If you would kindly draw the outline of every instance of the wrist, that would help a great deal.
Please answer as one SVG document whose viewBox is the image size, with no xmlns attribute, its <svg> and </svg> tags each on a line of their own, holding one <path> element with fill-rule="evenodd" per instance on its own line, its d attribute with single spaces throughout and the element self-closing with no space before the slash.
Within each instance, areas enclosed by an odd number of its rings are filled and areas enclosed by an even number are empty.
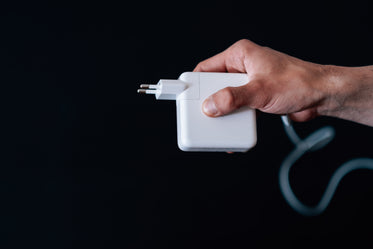
<svg viewBox="0 0 373 249">
<path fill-rule="evenodd" d="M 325 67 L 326 76 L 325 74 L 325 86 L 327 94 L 325 100 L 318 109 L 318 113 L 322 115 L 335 117 L 357 122 L 373 126 L 373 66 L 357 67 L 347 67 L 327 65 Z"/>
</svg>

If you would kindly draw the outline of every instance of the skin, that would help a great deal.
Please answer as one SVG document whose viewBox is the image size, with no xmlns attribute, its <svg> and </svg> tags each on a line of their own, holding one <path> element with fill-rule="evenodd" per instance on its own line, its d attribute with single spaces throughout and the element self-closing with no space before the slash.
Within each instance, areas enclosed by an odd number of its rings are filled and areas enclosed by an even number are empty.
<svg viewBox="0 0 373 249">
<path fill-rule="evenodd" d="M 205 100 L 202 107 L 204 113 L 211 117 L 226 115 L 243 106 L 248 106 L 266 113 L 279 114 L 287 114 L 295 121 L 304 122 L 319 116 L 330 116 L 352 121 L 373 127 L 373 66 L 357 67 L 345 67 L 329 65 L 322 65 L 304 61 L 269 48 L 260 46 L 246 39 L 237 42 L 224 51 L 199 63 L 193 71 L 198 72 L 220 72 L 247 73 L 249 80 L 247 84 L 239 87 L 228 87 L 221 90 L 212 95 Z"/>
</svg>

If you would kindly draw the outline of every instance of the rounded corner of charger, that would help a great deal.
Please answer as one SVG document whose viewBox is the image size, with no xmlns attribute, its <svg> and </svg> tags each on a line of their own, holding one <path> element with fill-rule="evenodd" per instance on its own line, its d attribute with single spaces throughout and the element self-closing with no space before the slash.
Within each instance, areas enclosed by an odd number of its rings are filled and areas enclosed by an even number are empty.
<svg viewBox="0 0 373 249">
<path fill-rule="evenodd" d="M 177 142 L 179 149 L 183 151 L 190 151 L 193 146 L 193 145 L 189 139 L 181 138 L 179 138 Z"/>
</svg>

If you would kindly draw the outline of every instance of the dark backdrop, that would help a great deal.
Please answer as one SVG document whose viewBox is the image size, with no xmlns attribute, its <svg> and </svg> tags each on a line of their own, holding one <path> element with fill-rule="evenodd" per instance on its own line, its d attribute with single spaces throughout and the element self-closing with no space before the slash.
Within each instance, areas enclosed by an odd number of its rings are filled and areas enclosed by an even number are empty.
<svg viewBox="0 0 373 249">
<path fill-rule="evenodd" d="M 161 78 L 177 78 L 182 72 L 192 70 L 198 62 L 219 52 L 243 37 L 300 58 L 318 63 L 356 66 L 373 64 L 373 41 L 371 29 L 373 22 L 370 5 L 360 5 L 356 1 L 328 6 L 324 3 L 309 2 L 292 5 L 259 1 L 194 2 L 190 1 L 154 2 L 57 2 L 13 2 L 1 4 L 0 13 L 1 158 L 0 175 L 0 248 L 249 248 L 278 246 L 296 248 L 313 248 L 317 246 L 371 245 L 371 227 L 373 220 L 373 173 L 367 170 L 355 171 L 343 180 L 326 212 L 318 217 L 304 217 L 296 213 L 286 204 L 279 191 L 277 175 L 282 160 L 292 148 L 283 131 L 279 117 L 262 113 L 258 118 L 258 145 L 248 153 L 185 153 L 177 149 L 175 103 L 171 101 L 157 101 L 151 96 L 140 96 L 135 92 L 140 83 L 155 83 Z M 355 157 L 372 155 L 372 128 L 333 118 L 319 118 L 310 122 L 295 125 L 302 137 L 325 124 L 334 125 L 337 138 L 326 149 L 304 156 L 291 172 L 291 183 L 296 194 L 307 204 L 317 203 L 333 171 L 342 163 Z"/>
</svg>

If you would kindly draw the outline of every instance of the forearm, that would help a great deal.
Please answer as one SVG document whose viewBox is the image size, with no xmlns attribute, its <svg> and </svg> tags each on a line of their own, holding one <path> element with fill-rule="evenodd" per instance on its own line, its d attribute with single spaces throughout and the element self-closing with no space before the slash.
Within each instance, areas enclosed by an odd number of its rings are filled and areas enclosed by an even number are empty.
<svg viewBox="0 0 373 249">
<path fill-rule="evenodd" d="M 336 117 L 368 125 L 373 127 L 373 66 L 357 67 L 326 66 L 329 76 L 328 89 L 328 97 L 318 109 L 319 114 L 329 116 Z"/>
</svg>

